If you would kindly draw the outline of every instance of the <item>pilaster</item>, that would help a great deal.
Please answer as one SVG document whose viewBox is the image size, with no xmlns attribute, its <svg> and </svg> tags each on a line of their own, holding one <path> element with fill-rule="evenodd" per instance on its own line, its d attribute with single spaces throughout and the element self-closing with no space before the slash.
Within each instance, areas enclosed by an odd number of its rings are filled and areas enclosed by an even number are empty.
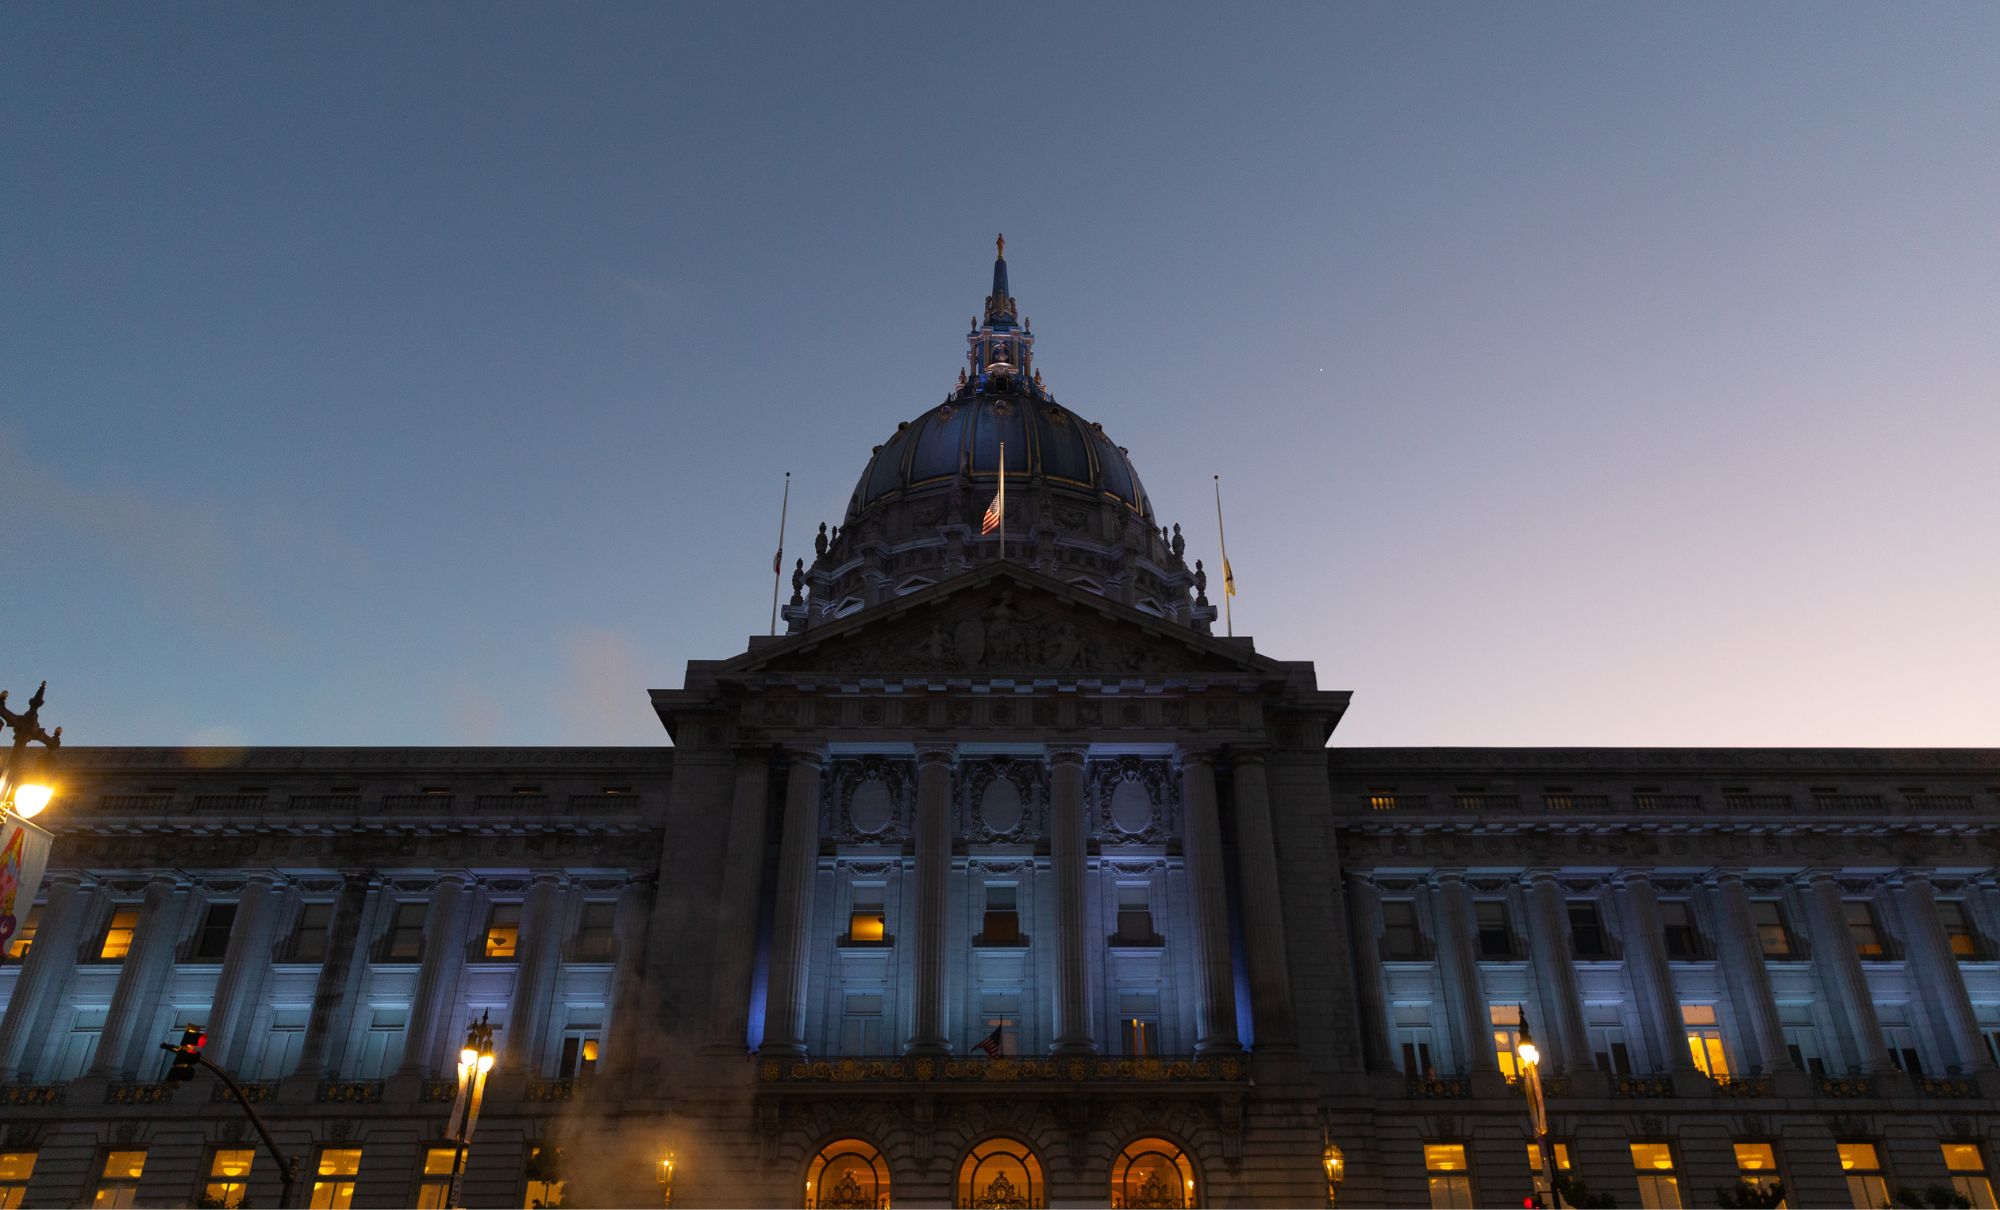
<svg viewBox="0 0 2000 1210">
<path fill-rule="evenodd" d="M 814 745 L 789 749 L 784 818 L 781 842 L 768 985 L 765 1030 L 759 1053 L 805 1055 L 805 1016 L 809 958 L 808 938 L 819 845 L 819 802 L 824 750 Z"/>
<path fill-rule="evenodd" d="M 1084 815 L 1085 751 L 1081 745 L 1051 746 L 1048 751 L 1051 815 L 1049 835 L 1051 870 L 1055 890 L 1057 921 L 1055 1054 L 1091 1054 L 1098 1050 L 1091 1031 L 1086 891 L 1087 831 Z"/>
<path fill-rule="evenodd" d="M 907 1048 L 909 1054 L 943 1056 L 951 1050 L 945 1021 L 947 910 L 953 838 L 951 802 L 956 747 L 949 744 L 927 744 L 918 746 L 915 844 L 916 890 L 913 1029 Z"/>
<path fill-rule="evenodd" d="M 1197 750 L 1183 752 L 1180 757 L 1184 812 L 1183 845 L 1196 931 L 1197 984 L 1195 1052 L 1199 1055 L 1237 1053 L 1242 1049 L 1236 1025 L 1233 972 L 1229 940 L 1226 889 L 1213 753 Z"/>
</svg>

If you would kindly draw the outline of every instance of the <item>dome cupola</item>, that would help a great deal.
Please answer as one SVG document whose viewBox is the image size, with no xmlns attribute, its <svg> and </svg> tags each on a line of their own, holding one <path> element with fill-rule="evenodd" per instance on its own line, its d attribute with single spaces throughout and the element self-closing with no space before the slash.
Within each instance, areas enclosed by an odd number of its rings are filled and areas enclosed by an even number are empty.
<svg viewBox="0 0 2000 1210">
<path fill-rule="evenodd" d="M 1206 632 L 1216 611 L 1205 598 L 1205 573 L 1185 563 L 1179 528 L 1161 529 L 1127 452 L 1096 425 L 1057 402 L 1034 362 L 1034 333 L 1010 294 L 1003 238 L 997 240 L 991 291 L 967 335 L 966 363 L 943 402 L 902 424 L 871 452 L 838 529 L 821 526 L 810 568 L 801 560 L 794 573 L 794 595 L 784 611 L 793 632 L 914 591 L 1002 558 Z M 1004 448 L 1005 526 L 981 525 L 999 491 Z"/>
</svg>

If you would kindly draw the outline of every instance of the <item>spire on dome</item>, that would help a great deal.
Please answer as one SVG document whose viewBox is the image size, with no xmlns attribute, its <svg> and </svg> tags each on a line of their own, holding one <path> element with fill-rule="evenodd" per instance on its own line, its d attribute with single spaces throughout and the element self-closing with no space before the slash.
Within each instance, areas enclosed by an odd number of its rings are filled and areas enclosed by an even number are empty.
<svg viewBox="0 0 2000 1210">
<path fill-rule="evenodd" d="M 992 290 L 986 301 L 985 318 L 988 326 L 996 328 L 1012 328 L 1018 313 L 1015 301 L 1010 295 L 1004 251 L 1005 242 L 1003 234 L 996 237 L 996 258 L 993 271 Z"/>
</svg>

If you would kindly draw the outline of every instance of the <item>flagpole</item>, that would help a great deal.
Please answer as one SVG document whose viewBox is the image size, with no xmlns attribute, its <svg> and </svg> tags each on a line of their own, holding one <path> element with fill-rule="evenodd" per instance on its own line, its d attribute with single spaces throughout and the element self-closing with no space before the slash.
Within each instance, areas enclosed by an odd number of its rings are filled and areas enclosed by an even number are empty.
<svg viewBox="0 0 2000 1210">
<path fill-rule="evenodd" d="M 771 612 L 770 633 L 775 636 L 783 550 L 783 545 L 788 507 L 790 472 L 786 471 L 785 477 L 777 551 L 774 556 L 773 573 L 774 581 Z"/>
<path fill-rule="evenodd" d="M 1001 559 L 1005 559 L 1005 483 L 1006 467 L 1005 444 L 1003 439 L 999 444 L 1000 466 L 1000 479 L 998 495 L 999 524 L 998 529 L 1000 540 L 999 554 Z"/>
<path fill-rule="evenodd" d="M 1218 521 L 1218 538 L 1223 561 L 1226 634 L 1233 639 L 1233 615 L 1231 609 L 1231 599 L 1234 594 L 1233 574 L 1228 560 L 1219 485 L 1219 474 L 1214 475 L 1216 504 Z"/>
</svg>

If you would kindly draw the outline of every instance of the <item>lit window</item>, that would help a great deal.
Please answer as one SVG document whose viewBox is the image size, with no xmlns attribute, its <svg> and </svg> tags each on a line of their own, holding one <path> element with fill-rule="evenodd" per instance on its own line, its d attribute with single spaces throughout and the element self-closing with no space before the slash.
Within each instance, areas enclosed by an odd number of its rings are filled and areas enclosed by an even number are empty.
<svg viewBox="0 0 2000 1210">
<path fill-rule="evenodd" d="M 128 954 L 132 945 L 139 914 L 137 908 L 119 908 L 114 910 L 102 940 L 98 956 L 100 960 L 115 961 L 124 959 Z"/>
<path fill-rule="evenodd" d="M 24 960 L 32 945 L 33 940 L 38 930 L 42 909 L 41 904 L 31 907 L 16 933 L 9 943 L 5 952 L 7 957 L 16 961 Z"/>
<path fill-rule="evenodd" d="M 384 960 L 391 962 L 415 962 L 422 956 L 424 927 L 428 905 L 421 902 L 404 902 L 396 905 L 383 952 Z"/>
<path fill-rule="evenodd" d="M 1141 992 L 1127 992 L 1120 995 L 1120 1025 L 1124 1054 L 1136 1057 L 1152 1056 L 1160 1053 L 1159 1032 L 1159 999 L 1157 993 Z"/>
<path fill-rule="evenodd" d="M 1593 900 L 1572 900 L 1566 905 L 1574 956 L 1581 959 L 1602 959 L 1610 956 L 1607 938 L 1598 904 Z"/>
<path fill-rule="evenodd" d="M 1489 1017 L 1498 1065 L 1503 1075 L 1512 1080 L 1519 1075 L 1516 1052 L 1520 1043 L 1521 1011 L 1518 1005 L 1492 1005 L 1489 1010 Z"/>
<path fill-rule="evenodd" d="M 93 1210 L 122 1210 L 135 1204 L 138 1185 L 145 1165 L 146 1150 L 114 1150 L 107 1154 L 93 1201 Z"/>
<path fill-rule="evenodd" d="M 248 1149 L 217 1149 L 212 1155 L 207 1182 L 204 1187 L 204 1197 L 206 1201 L 226 1208 L 238 1206 L 244 1199 L 248 1189 L 248 1180 L 255 1152 Z"/>
<path fill-rule="evenodd" d="M 1158 1207 L 1172 1210 L 1197 1205 L 1194 1169 L 1187 1156 L 1175 1144 L 1159 1138 L 1144 1138 L 1128 1144 L 1113 1162 L 1111 1205 Z"/>
<path fill-rule="evenodd" d="M 1857 955 L 1864 959 L 1882 959 L 1887 956 L 1883 938 L 1874 914 L 1872 904 L 1864 900 L 1845 900 L 1843 904 L 1844 915 Z"/>
<path fill-rule="evenodd" d="M 1567 1143 L 1552 1142 L 1547 1145 L 1553 1154 L 1558 1173 L 1565 1174 L 1570 1172 L 1572 1167 Z M 1529 1142 L 1526 1147 L 1530 1172 L 1538 1182 L 1543 1176 L 1543 1158 L 1541 1150 L 1535 1143 Z M 1558 1191 L 1555 1198 L 1558 1210 L 1576 1210 Z M 1544 1187 L 1538 1184 L 1537 1188 Z"/>
<path fill-rule="evenodd" d="M 33 1151 L 0 1152 L 0 1210 L 15 1210 L 22 1205 L 27 1184 L 31 1177 L 36 1163 L 37 1153 Z"/>
<path fill-rule="evenodd" d="M 1041 1165 L 1030 1148 L 1012 1139 L 996 1138 L 977 1144 L 960 1164 L 955 1205 L 985 1207 L 1045 1205 L 1047 1197 Z"/>
<path fill-rule="evenodd" d="M 1425 956 L 1423 939 L 1418 921 L 1415 902 L 1408 899 L 1393 899 L 1382 901 L 1383 929 L 1381 944 L 1381 954 L 1384 960 L 1422 960 Z"/>
<path fill-rule="evenodd" d="M 1460 1144 L 1424 1144 L 1424 1156 L 1430 1200 L 1433 1210 L 1469 1210 L 1474 1204 L 1465 1147 Z"/>
<path fill-rule="evenodd" d="M 292 961 L 303 963 L 317 963 L 326 959 L 333 904 L 326 902 L 311 902 L 302 904 L 290 945 L 289 956 Z"/>
<path fill-rule="evenodd" d="M 1791 932 L 1785 920 L 1781 902 L 1774 900 L 1752 900 L 1751 905 L 1752 918 L 1758 933 L 1763 955 L 1768 958 L 1789 959 L 1796 956 Z"/>
<path fill-rule="evenodd" d="M 588 962 L 610 961 L 615 955 L 615 901 L 585 901 L 581 908 L 574 952 L 574 960 Z"/>
<path fill-rule="evenodd" d="M 1128 946 L 1146 946 L 1155 944 L 1159 941 L 1154 926 L 1151 899 L 1151 886 L 1147 883 L 1119 883 L 1116 888 L 1117 902 L 1117 928 L 1115 943 Z"/>
<path fill-rule="evenodd" d="M 564 1038 L 559 1064 L 559 1078 L 578 1079 L 589 1079 L 594 1073 L 599 1055 L 599 1039 L 593 1034 L 573 1034 Z"/>
<path fill-rule="evenodd" d="M 1937 902 L 1938 914 L 1952 954 L 1959 959 L 1975 959 L 1980 958 L 1982 949 L 1979 936 L 1973 926 L 1965 902 L 1957 900 L 1942 900 Z"/>
<path fill-rule="evenodd" d="M 531 1148 L 525 1169 L 526 1185 L 523 1210 L 538 1210 L 563 1204 L 565 1183 L 561 1173 L 561 1149 L 536 1146 Z"/>
<path fill-rule="evenodd" d="M 1681 1006 L 1686 1036 L 1695 1066 L 1712 1079 L 1723 1080 L 1728 1078 L 1730 1071 L 1723 1045 L 1721 1033 L 1713 1005 L 1690 1004 Z"/>
<path fill-rule="evenodd" d="M 1682 1204 L 1671 1148 L 1667 1143 L 1631 1143 L 1630 1148 L 1642 1206 L 1647 1210 L 1680 1210 Z"/>
<path fill-rule="evenodd" d="M 1767 1143 L 1734 1143 L 1734 1152 L 1740 1182 L 1766 1193 L 1781 1185 L 1783 1176 L 1779 1173 L 1774 1145 Z M 1786 1203 L 1781 1201 L 1776 1204 L 1781 1207 Z"/>
<path fill-rule="evenodd" d="M 517 957 L 522 907 L 519 902 L 504 902 L 491 905 L 484 937 L 483 955 L 489 959 L 509 959 Z"/>
<path fill-rule="evenodd" d="M 1514 946 L 1506 902 L 1499 900 L 1480 900 L 1475 903 L 1475 912 L 1479 956 L 1484 959 L 1502 960 L 1514 957 Z"/>
<path fill-rule="evenodd" d="M 1837 1143 L 1838 1155 L 1847 1183 L 1851 1199 L 1856 1210 L 1874 1210 L 1892 1203 L 1886 1175 L 1882 1171 L 1878 1150 L 1874 1144 L 1862 1142 Z"/>
<path fill-rule="evenodd" d="M 806 1209 L 889 1206 L 890 1202 L 890 1173 L 886 1160 L 873 1145 L 858 1139 L 848 1138 L 831 1143 L 816 1154 L 807 1172 L 804 1203 Z"/>
<path fill-rule="evenodd" d="M 458 1151 L 451 1147 L 432 1147 L 424 1152 L 423 1171 L 416 1204 L 419 1210 L 442 1210 L 449 1205 L 450 1186 Z"/>
<path fill-rule="evenodd" d="M 985 886 L 985 908 L 980 941 L 985 944 L 1017 944 L 1023 941 L 1019 923 L 1018 902 L 1018 887 L 1014 884 L 996 884 Z"/>
<path fill-rule="evenodd" d="M 311 1191 L 310 1210 L 350 1210 L 362 1154 L 361 1148 L 347 1149 L 325 1149 L 320 1152 L 315 1179 Z"/>
<path fill-rule="evenodd" d="M 235 903 L 215 903 L 208 906 L 200 929 L 189 952 L 189 960 L 195 962 L 220 962 L 226 955 L 228 943 L 239 908 Z"/>
<path fill-rule="evenodd" d="M 1996 1206 L 1994 1187 L 1985 1170 L 1983 1156 L 1978 1145 L 1974 1143 L 1942 1143 L 1941 1148 L 1954 1190 L 1977 1210 L 1993 1210 Z"/>
<path fill-rule="evenodd" d="M 886 941 L 886 916 L 884 908 L 884 888 L 879 885 L 855 885 L 852 894 L 848 938 L 850 942 L 877 943 Z"/>
<path fill-rule="evenodd" d="M 1704 957 L 1700 934 L 1696 926 L 1691 902 L 1684 900 L 1660 900 L 1658 906 L 1667 956 L 1675 960 L 1694 960 Z"/>
</svg>

